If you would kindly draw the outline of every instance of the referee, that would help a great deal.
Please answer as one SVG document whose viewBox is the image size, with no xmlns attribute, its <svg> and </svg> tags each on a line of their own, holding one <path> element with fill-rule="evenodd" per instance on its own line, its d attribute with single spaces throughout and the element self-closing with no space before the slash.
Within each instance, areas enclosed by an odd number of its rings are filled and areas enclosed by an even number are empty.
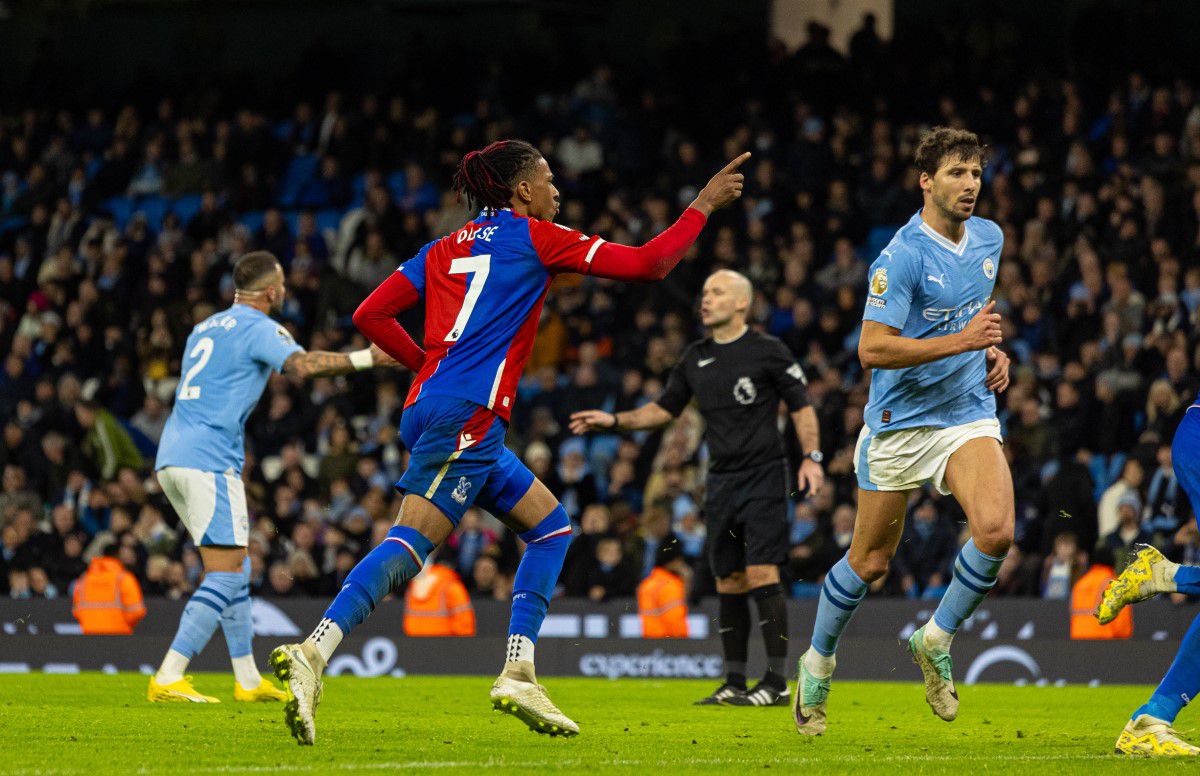
<svg viewBox="0 0 1200 776">
<path fill-rule="evenodd" d="M 798 472 L 799 489 L 817 492 L 824 482 L 816 413 L 807 400 L 804 373 L 786 346 L 776 338 L 750 330 L 746 322 L 753 295 L 749 279 L 738 273 L 722 269 L 705 280 L 700 317 L 711 335 L 690 345 L 672 372 L 661 397 L 634 410 L 614 414 L 590 409 L 572 414 L 570 429 L 578 435 L 594 429 L 648 429 L 663 426 L 679 415 L 694 396 L 705 422 L 711 460 L 704 507 L 707 524 L 709 559 L 720 599 L 720 627 L 726 667 L 726 681 L 699 705 L 789 705 L 785 676 L 788 639 L 787 614 L 778 567 L 787 558 L 789 478 L 785 441 L 777 423 L 779 401 L 786 403 L 805 456 Z M 753 690 L 747 690 L 745 673 L 751 624 L 749 596 L 756 600 L 767 656 L 767 673 Z"/>
</svg>

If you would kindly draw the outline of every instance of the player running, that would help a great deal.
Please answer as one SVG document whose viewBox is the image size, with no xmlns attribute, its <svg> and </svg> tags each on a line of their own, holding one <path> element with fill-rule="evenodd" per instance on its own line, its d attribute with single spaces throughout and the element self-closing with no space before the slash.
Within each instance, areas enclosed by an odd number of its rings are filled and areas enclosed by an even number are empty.
<svg viewBox="0 0 1200 776">
<path fill-rule="evenodd" d="M 1120 754 L 1162 756 L 1200 756 L 1200 748 L 1183 740 L 1172 726 L 1180 710 L 1200 693 L 1200 614 L 1194 618 L 1183 639 L 1174 661 L 1148 702 L 1135 711 L 1116 742 L 1115 751 Z M 1101 625 L 1113 621 L 1125 606 L 1152 598 L 1161 593 L 1179 592 L 1191 595 L 1200 594 L 1200 566 L 1181 565 L 1168 561 L 1155 547 L 1143 546 L 1129 565 L 1106 589 L 1095 613 Z M 1188 409 L 1174 436 L 1172 447 L 1172 463 L 1178 480 L 1200 520 L 1200 396 Z"/>
<path fill-rule="evenodd" d="M 312 744 L 315 736 L 314 711 L 321 693 L 321 675 L 338 644 L 390 593 L 417 574 L 431 551 L 446 539 L 473 503 L 491 512 L 518 533 L 527 546 L 516 573 L 504 667 L 489 693 L 494 707 L 521 719 L 532 730 L 553 735 L 575 735 L 579 727 L 553 704 L 535 676 L 533 650 L 572 535 L 569 517 L 553 495 L 503 443 L 521 373 L 529 356 L 546 292 L 555 274 L 578 273 L 619 280 L 659 280 L 666 276 L 694 243 L 710 214 L 741 196 L 744 176 L 736 171 L 750 154 L 741 155 L 713 177 L 675 224 L 639 248 L 613 244 L 552 223 L 559 210 L 559 193 L 547 162 L 531 144 L 506 139 L 465 155 L 456 173 L 453 185 L 483 212 L 458 231 L 427 244 L 366 299 L 353 318 L 365 335 L 405 366 L 420 367 L 405 403 L 400 436 L 410 452 L 409 467 L 397 486 L 405 495 L 394 528 L 353 570 L 313 633 L 301 644 L 282 645 L 272 653 L 271 663 L 289 691 L 285 718 L 299 744 Z M 394 316 L 425 299 L 425 352 L 415 345 Z"/>
<path fill-rule="evenodd" d="M 914 155 L 925 205 L 895 236 L 872 266 L 858 354 L 864 367 L 873 370 L 869 399 L 855 453 L 859 506 L 850 551 L 826 574 L 810 647 L 799 663 L 800 677 L 792 706 L 798 732 L 817 736 L 826 729 L 826 708 L 838 640 L 871 583 L 885 575 L 901 535 L 909 493 L 930 482 L 943 494 L 953 493 L 966 513 L 972 537 L 957 555 L 953 579 L 931 619 L 911 636 L 907 646 L 924 674 L 927 700 L 937 716 L 950 722 L 958 710 L 949 650 L 953 636 L 990 590 L 1012 541 L 1014 526 L 1013 486 L 1002 448 L 994 395 L 1008 386 L 1008 358 L 996 347 L 1001 341 L 1000 317 L 990 301 L 1004 239 L 998 225 L 972 215 L 981 185 L 983 148 L 971 132 L 938 127 L 924 137 Z"/>
<path fill-rule="evenodd" d="M 249 522 L 241 472 L 244 462 L 244 426 L 273 370 L 304 378 L 344 374 L 378 365 L 394 365 L 393 359 L 375 347 L 350 353 L 305 352 L 268 313 L 280 310 L 286 294 L 283 270 L 274 255 L 260 250 L 242 256 L 234 266 L 235 301 L 231 307 L 196 324 L 187 340 L 173 409 L 165 425 L 156 460 L 158 482 L 198 548 L 206 572 L 202 583 L 185 606 L 176 636 L 156 674 L 151 677 L 146 699 L 153 702 L 174 701 L 217 703 L 219 699 L 199 693 L 184 674 L 192 657 L 203 649 L 220 623 L 227 641 L 235 677 L 234 699 L 238 701 L 284 701 L 284 692 L 263 680 L 255 665 L 251 645 L 253 633 L 249 595 L 250 562 L 247 553 Z"/>
</svg>

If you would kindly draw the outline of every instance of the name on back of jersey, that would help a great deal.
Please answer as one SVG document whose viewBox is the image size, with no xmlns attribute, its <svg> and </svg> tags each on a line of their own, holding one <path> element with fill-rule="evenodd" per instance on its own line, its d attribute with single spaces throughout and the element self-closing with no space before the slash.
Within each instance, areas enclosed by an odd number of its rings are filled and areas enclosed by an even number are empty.
<svg viewBox="0 0 1200 776">
<path fill-rule="evenodd" d="M 473 225 L 459 231 L 456 239 L 456 243 L 461 243 L 470 240 L 475 240 L 490 241 L 499 227 L 495 226 L 478 227 Z"/>
<path fill-rule="evenodd" d="M 237 326 L 238 321 L 233 315 L 223 315 L 219 316 L 214 316 L 196 325 L 194 329 L 194 333 L 201 333 L 214 328 L 222 328 L 228 331 Z"/>
</svg>

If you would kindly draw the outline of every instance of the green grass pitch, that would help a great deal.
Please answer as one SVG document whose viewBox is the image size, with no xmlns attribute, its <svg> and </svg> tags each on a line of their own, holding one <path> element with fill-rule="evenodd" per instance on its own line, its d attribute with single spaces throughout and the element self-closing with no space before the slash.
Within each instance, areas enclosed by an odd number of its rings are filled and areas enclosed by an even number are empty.
<svg viewBox="0 0 1200 776">
<path fill-rule="evenodd" d="M 958 721 L 947 724 L 931 715 L 918 683 L 833 683 L 829 733 L 808 740 L 795 733 L 788 708 L 694 708 L 690 702 L 714 689 L 710 682 L 546 678 L 553 699 L 582 726 L 579 738 L 554 739 L 531 733 L 516 720 L 490 709 L 487 677 L 332 678 L 327 683 L 319 712 L 317 745 L 302 749 L 287 735 L 279 704 L 234 704 L 230 674 L 197 675 L 197 688 L 222 698 L 221 705 L 151 704 L 144 700 L 146 677 L 83 675 L 0 675 L 0 774 L 192 773 L 314 773 L 404 771 L 470 772 L 484 769 L 659 774 L 684 772 L 867 773 L 1092 773 L 1134 769 L 1191 767 L 1195 764 L 1136 761 L 1109 754 L 1126 717 L 1150 692 L 1146 687 L 1023 687 L 984 685 L 960 688 L 963 703 Z M 1199 741 L 1194 714 L 1183 712 L 1180 732 Z"/>
</svg>

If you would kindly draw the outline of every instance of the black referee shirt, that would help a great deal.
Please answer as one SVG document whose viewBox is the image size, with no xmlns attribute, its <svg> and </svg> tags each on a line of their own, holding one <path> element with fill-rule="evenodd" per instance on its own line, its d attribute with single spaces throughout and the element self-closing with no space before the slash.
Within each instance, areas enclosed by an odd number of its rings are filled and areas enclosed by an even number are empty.
<svg viewBox="0 0 1200 776">
<path fill-rule="evenodd" d="M 787 347 L 777 338 L 748 329 L 742 336 L 731 342 L 720 344 L 709 338 L 690 344 L 671 373 L 664 392 L 656 402 L 673 416 L 678 416 L 694 396 L 706 424 L 706 438 L 711 456 L 711 471 L 730 472 L 785 458 L 786 448 L 777 423 L 778 402 L 782 399 L 791 413 L 808 405 L 805 387 L 807 382 L 802 369 Z"/>
</svg>

